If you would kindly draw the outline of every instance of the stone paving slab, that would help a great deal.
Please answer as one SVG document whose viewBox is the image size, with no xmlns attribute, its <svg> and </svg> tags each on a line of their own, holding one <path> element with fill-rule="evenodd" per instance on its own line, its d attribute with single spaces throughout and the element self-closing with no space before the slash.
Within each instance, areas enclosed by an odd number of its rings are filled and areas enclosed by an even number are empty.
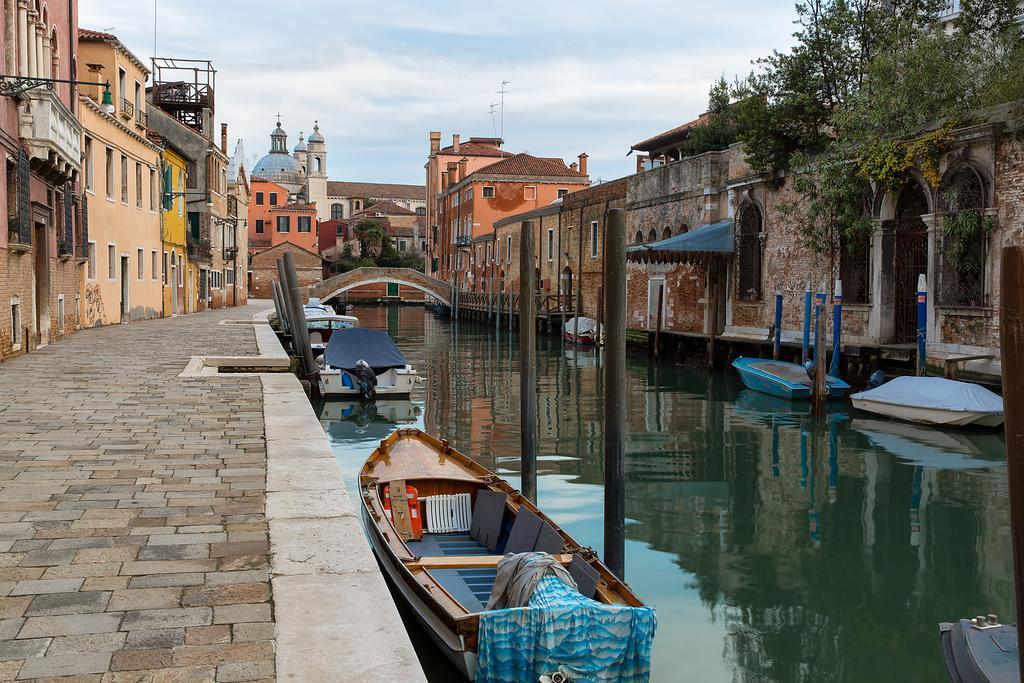
<svg viewBox="0 0 1024 683">
<path fill-rule="evenodd" d="M 268 527 L 266 516 L 266 459 L 262 387 L 258 376 L 218 375 L 193 379 L 178 377 L 193 356 L 252 356 L 274 343 L 263 329 L 259 343 L 250 319 L 266 304 L 81 331 L 58 343 L 0 365 L 0 680 L 51 679 L 110 681 L 228 681 L 273 680 L 276 675 Z M 249 324 L 218 324 L 233 318 Z"/>
</svg>

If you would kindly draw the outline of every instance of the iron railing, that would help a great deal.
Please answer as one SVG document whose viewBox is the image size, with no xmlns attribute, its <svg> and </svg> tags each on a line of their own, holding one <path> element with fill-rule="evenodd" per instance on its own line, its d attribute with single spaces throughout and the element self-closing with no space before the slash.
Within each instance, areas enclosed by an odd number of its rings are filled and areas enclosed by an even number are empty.
<svg viewBox="0 0 1024 683">
<path fill-rule="evenodd" d="M 148 113 L 140 108 L 136 113 L 136 122 L 140 125 L 145 127 L 148 126 Z"/>
<path fill-rule="evenodd" d="M 135 113 L 135 107 L 133 103 L 125 98 L 121 98 L 120 104 L 120 108 L 121 114 L 129 118 L 133 117 Z"/>
</svg>

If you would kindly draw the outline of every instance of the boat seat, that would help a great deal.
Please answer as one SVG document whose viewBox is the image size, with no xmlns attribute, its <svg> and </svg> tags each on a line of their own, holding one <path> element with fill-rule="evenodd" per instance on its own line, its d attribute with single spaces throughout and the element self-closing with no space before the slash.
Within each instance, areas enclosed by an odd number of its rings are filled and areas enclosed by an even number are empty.
<svg viewBox="0 0 1024 683">
<path fill-rule="evenodd" d="M 551 525 L 543 521 L 534 546 L 534 550 L 540 552 L 545 552 L 552 555 L 560 554 L 563 546 L 563 540 L 561 536 Z"/>
<path fill-rule="evenodd" d="M 601 575 L 587 562 L 579 555 L 574 554 L 568 568 L 569 573 L 576 582 L 578 591 L 585 597 L 589 598 L 593 598 Z"/>
<path fill-rule="evenodd" d="M 463 568 L 461 569 L 433 569 L 430 573 L 441 585 L 444 589 L 471 613 L 483 611 L 487 602 L 496 579 L 497 569 L 475 569 Z"/>
<path fill-rule="evenodd" d="M 309 333 L 309 340 L 311 344 L 323 344 L 323 337 L 321 333 L 317 331 Z"/>
<path fill-rule="evenodd" d="M 524 507 L 520 507 L 504 549 L 505 554 L 529 552 L 534 551 L 543 521 L 536 514 Z"/>
<path fill-rule="evenodd" d="M 463 533 L 445 534 L 438 534 L 424 533 L 421 540 L 415 541 L 411 540 L 406 542 L 410 552 L 419 557 L 464 556 L 470 555 L 475 556 L 491 554 L 490 549 Z"/>
<path fill-rule="evenodd" d="M 483 544 L 492 552 L 496 550 L 501 534 L 507 498 L 507 493 L 482 489 L 477 492 L 477 498 L 473 510 L 469 536 L 473 539 Z"/>
</svg>

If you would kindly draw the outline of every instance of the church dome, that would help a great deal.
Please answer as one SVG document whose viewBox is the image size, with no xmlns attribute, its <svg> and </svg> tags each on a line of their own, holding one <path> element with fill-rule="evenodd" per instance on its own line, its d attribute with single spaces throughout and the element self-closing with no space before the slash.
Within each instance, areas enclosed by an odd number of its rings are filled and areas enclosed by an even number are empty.
<svg viewBox="0 0 1024 683">
<path fill-rule="evenodd" d="M 271 136 L 271 148 L 269 153 L 259 160 L 252 170 L 251 176 L 278 183 L 287 187 L 297 192 L 305 180 L 305 173 L 299 162 L 287 152 L 287 136 L 279 121 Z"/>
<path fill-rule="evenodd" d="M 322 143 L 325 141 L 323 136 L 320 133 L 318 125 L 318 122 L 315 122 L 313 133 L 308 137 L 308 142 L 313 143 Z"/>
<path fill-rule="evenodd" d="M 307 152 L 307 146 L 304 141 L 302 132 L 300 132 L 298 145 L 297 143 L 293 151 L 296 152 Z"/>
</svg>

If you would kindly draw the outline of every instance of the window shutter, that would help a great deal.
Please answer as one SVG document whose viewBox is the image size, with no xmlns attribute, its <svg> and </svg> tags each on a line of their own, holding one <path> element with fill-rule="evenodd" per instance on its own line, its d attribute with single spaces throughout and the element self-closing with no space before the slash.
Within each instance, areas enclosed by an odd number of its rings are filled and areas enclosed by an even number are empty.
<svg viewBox="0 0 1024 683">
<path fill-rule="evenodd" d="M 64 237 L 65 247 L 64 254 L 73 254 L 74 236 L 73 203 L 74 196 L 72 183 L 68 182 L 65 186 L 63 197 L 64 221 Z"/>
<path fill-rule="evenodd" d="M 18 167 L 18 210 L 19 242 L 29 246 L 32 242 L 30 178 L 30 169 L 29 160 L 23 149 L 19 150 Z"/>
<path fill-rule="evenodd" d="M 84 192 L 80 198 L 81 222 L 81 235 L 82 257 L 88 257 L 88 245 L 89 241 L 88 234 L 88 201 L 87 196 Z"/>
</svg>

